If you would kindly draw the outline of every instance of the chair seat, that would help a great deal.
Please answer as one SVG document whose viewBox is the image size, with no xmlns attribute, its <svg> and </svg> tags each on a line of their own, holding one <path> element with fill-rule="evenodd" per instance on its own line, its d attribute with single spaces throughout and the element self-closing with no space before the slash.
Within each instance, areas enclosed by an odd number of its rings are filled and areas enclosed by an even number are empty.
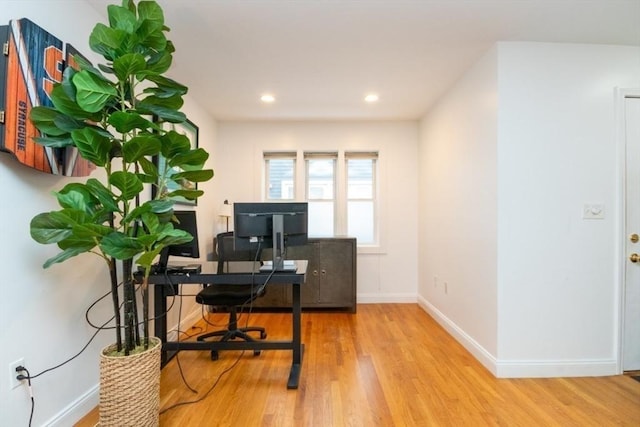
<svg viewBox="0 0 640 427">
<path fill-rule="evenodd" d="M 210 285 L 201 290 L 196 296 L 196 300 L 199 304 L 219 306 L 237 306 L 242 305 L 264 294 L 264 287 L 260 286 L 244 285 Z"/>
</svg>

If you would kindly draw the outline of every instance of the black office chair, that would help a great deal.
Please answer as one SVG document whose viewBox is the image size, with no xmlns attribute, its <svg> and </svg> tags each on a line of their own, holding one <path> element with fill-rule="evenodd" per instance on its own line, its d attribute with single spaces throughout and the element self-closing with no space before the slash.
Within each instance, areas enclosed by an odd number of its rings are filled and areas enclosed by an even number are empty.
<svg viewBox="0 0 640 427">
<path fill-rule="evenodd" d="M 247 341 L 256 341 L 248 332 L 259 332 L 260 339 L 265 339 L 267 335 L 265 328 L 256 326 L 238 327 L 237 313 L 239 307 L 245 306 L 265 294 L 265 285 L 249 284 L 211 284 L 202 289 L 196 296 L 196 301 L 203 305 L 218 307 L 229 311 L 230 315 L 227 329 L 216 331 L 198 336 L 197 341 L 203 341 L 212 337 L 221 337 L 219 341 L 229 341 L 237 338 Z M 217 235 L 214 242 L 214 246 L 217 254 L 217 274 L 224 274 L 227 261 L 252 261 L 259 260 L 260 255 L 252 251 L 235 251 L 233 240 L 233 232 L 224 232 Z M 211 350 L 211 360 L 218 360 L 218 350 Z M 254 355 L 260 355 L 260 350 L 254 350 Z"/>
</svg>

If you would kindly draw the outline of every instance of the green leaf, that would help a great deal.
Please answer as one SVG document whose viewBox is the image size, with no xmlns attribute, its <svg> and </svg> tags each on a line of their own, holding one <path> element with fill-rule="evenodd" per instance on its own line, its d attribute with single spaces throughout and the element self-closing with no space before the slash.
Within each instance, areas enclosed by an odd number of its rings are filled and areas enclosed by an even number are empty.
<svg viewBox="0 0 640 427">
<path fill-rule="evenodd" d="M 113 232 L 103 238 L 100 245 L 102 250 L 108 255 L 117 259 L 129 259 L 144 251 L 144 247 L 136 239 L 119 232 Z"/>
<path fill-rule="evenodd" d="M 144 172 L 149 175 L 158 177 L 158 171 L 156 165 L 151 161 L 145 158 L 139 158 L 138 162 Z"/>
<path fill-rule="evenodd" d="M 68 208 L 73 209 L 84 212 L 88 212 L 90 210 L 89 206 L 91 201 L 91 194 L 86 188 L 82 187 L 78 187 L 74 189 L 68 190 L 63 192 L 55 193 L 59 204 L 64 208 Z"/>
<path fill-rule="evenodd" d="M 160 120 L 175 123 L 183 123 L 187 118 L 185 114 L 177 110 L 172 108 L 168 108 L 162 105 L 158 105 L 150 104 L 144 105 L 137 104 L 137 110 L 144 114 L 156 115 Z"/>
<path fill-rule="evenodd" d="M 209 169 L 207 170 L 184 171 L 171 175 L 171 179 L 176 181 L 185 180 L 191 182 L 204 182 L 210 180 L 213 176 L 213 170 Z"/>
<path fill-rule="evenodd" d="M 167 231 L 161 234 L 165 236 L 161 239 L 161 243 L 166 246 L 172 245 L 176 245 L 185 243 L 189 242 L 193 240 L 193 236 L 192 236 L 187 232 L 183 230 L 171 228 Z"/>
<path fill-rule="evenodd" d="M 161 50 L 151 55 L 147 60 L 147 72 L 158 74 L 166 72 L 170 67 L 172 63 L 173 57 L 172 53 L 171 53 L 166 50 Z M 167 43 L 171 43 L 168 40 Z"/>
<path fill-rule="evenodd" d="M 67 133 L 67 132 L 59 128 L 55 123 L 55 119 L 61 116 L 60 112 L 50 107 L 42 106 L 33 107 L 30 112 L 29 117 L 38 130 L 47 135 L 52 136 L 61 136 Z"/>
<path fill-rule="evenodd" d="M 143 184 L 138 177 L 134 173 L 121 171 L 115 171 L 109 179 L 109 183 L 121 191 L 121 200 L 131 200 L 143 190 Z"/>
<path fill-rule="evenodd" d="M 164 25 L 164 16 L 163 11 L 159 5 L 154 1 L 143 1 L 138 2 L 138 15 L 141 20 L 146 20 L 153 21 L 161 25 Z"/>
<path fill-rule="evenodd" d="M 155 75 L 148 78 L 148 79 L 156 84 L 160 88 L 169 90 L 170 89 L 176 93 L 179 93 L 183 95 L 188 92 L 188 88 L 182 84 L 172 79 L 165 76 L 159 75 Z"/>
<path fill-rule="evenodd" d="M 170 130 L 161 137 L 162 148 L 161 151 L 163 156 L 168 159 L 171 159 L 180 154 L 187 153 L 191 150 L 191 144 L 188 137 L 173 130 Z"/>
<path fill-rule="evenodd" d="M 197 148 L 189 151 L 185 153 L 178 153 L 173 156 L 169 160 L 169 165 L 172 167 L 180 167 L 187 170 L 187 166 L 196 167 L 202 167 L 210 155 L 203 148 Z"/>
<path fill-rule="evenodd" d="M 140 45 L 155 51 L 164 51 L 167 44 L 167 39 L 163 32 L 165 28 L 162 24 L 145 19 L 141 21 L 140 25 L 136 33 Z"/>
<path fill-rule="evenodd" d="M 111 149 L 111 140 L 91 127 L 80 130 L 73 131 L 71 135 L 82 157 L 90 161 L 98 166 L 104 167 L 110 160 L 109 154 Z"/>
<path fill-rule="evenodd" d="M 153 127 L 153 123 L 146 119 L 136 112 L 128 112 L 118 111 L 111 114 L 107 122 L 114 127 L 119 133 L 127 133 L 134 129 L 144 130 Z"/>
<path fill-rule="evenodd" d="M 128 33 L 132 33 L 135 31 L 137 24 L 137 19 L 134 13 L 126 8 L 120 6 L 114 5 L 108 5 L 107 9 L 108 11 L 109 23 L 111 28 L 122 30 Z"/>
<path fill-rule="evenodd" d="M 63 87 L 62 88 L 69 99 L 75 100 L 76 96 L 76 91 L 75 87 L 72 82 L 73 76 L 79 71 L 71 67 L 64 68 L 62 81 L 58 84 Z"/>
<path fill-rule="evenodd" d="M 159 154 L 161 147 L 160 139 L 156 136 L 147 135 L 149 136 L 137 136 L 126 142 L 123 147 L 123 158 L 125 162 L 132 163 L 137 161 L 145 156 L 153 156 Z"/>
<path fill-rule="evenodd" d="M 83 247 L 79 247 L 71 247 L 67 249 L 53 257 L 48 259 L 43 265 L 45 269 L 56 263 L 60 263 L 65 261 L 68 259 L 88 251 Z"/>
<path fill-rule="evenodd" d="M 138 102 L 137 107 L 138 109 L 143 108 L 150 108 L 153 106 L 157 106 L 171 109 L 178 110 L 182 107 L 184 102 L 181 95 L 175 95 L 168 97 L 159 97 L 154 95 L 150 95 L 143 99 Z"/>
<path fill-rule="evenodd" d="M 164 246 L 160 246 L 149 252 L 144 252 L 141 256 L 137 258 L 136 263 L 141 266 L 146 268 L 146 269 L 150 268 L 156 258 L 164 248 Z"/>
<path fill-rule="evenodd" d="M 30 223 L 30 233 L 32 238 L 37 242 L 43 244 L 47 244 L 56 243 L 70 236 L 72 232 L 72 226 L 73 224 L 68 217 L 59 215 L 54 212 L 44 212 L 33 217 Z"/>
<path fill-rule="evenodd" d="M 110 212 L 118 212 L 118 206 L 115 200 L 114 201 L 115 195 L 98 180 L 94 178 L 87 179 L 86 187 L 90 189 L 92 195 L 102 204 L 103 208 Z"/>
<path fill-rule="evenodd" d="M 74 99 L 70 98 L 62 85 L 55 85 L 50 95 L 54 107 L 61 113 L 79 120 L 89 119 L 94 120 L 99 117 L 94 114 L 94 112 L 85 111 Z"/>
<path fill-rule="evenodd" d="M 179 189 L 166 194 L 166 196 L 172 198 L 181 197 L 185 198 L 189 200 L 194 200 L 203 195 L 205 193 L 201 190 L 197 190 Z"/>
<path fill-rule="evenodd" d="M 108 104 L 109 100 L 117 95 L 117 91 L 112 83 L 98 77 L 94 74 L 87 71 L 82 71 L 74 75 L 73 82 L 77 90 L 77 101 L 79 106 L 86 111 L 91 112 L 97 112 L 103 109 Z"/>
<path fill-rule="evenodd" d="M 89 39 L 89 45 L 92 50 L 110 60 L 114 58 L 114 53 L 121 47 L 127 36 L 127 33 L 121 30 L 113 29 L 99 22 L 93 29 Z"/>
<path fill-rule="evenodd" d="M 138 53 L 129 53 L 115 59 L 113 63 L 113 68 L 116 75 L 120 81 L 124 81 L 128 79 L 129 76 L 139 73 L 145 70 L 147 65 L 144 56 Z"/>
<path fill-rule="evenodd" d="M 151 211 L 156 214 L 160 215 L 161 214 L 167 214 L 168 216 L 165 221 L 168 221 L 173 214 L 172 213 L 173 206 L 175 205 L 175 201 L 171 200 L 166 200 L 152 200 L 147 202 L 151 207 Z"/>
<path fill-rule="evenodd" d="M 151 210 L 152 206 L 147 202 L 142 205 L 135 208 L 131 211 L 129 213 L 124 219 L 123 221 L 129 223 L 130 223 L 137 219 L 142 217 L 145 213 L 147 213 L 151 212 Z M 156 215 L 152 213 L 152 216 L 156 217 Z"/>
<path fill-rule="evenodd" d="M 75 144 L 69 133 L 64 135 L 59 137 L 34 137 L 33 141 L 41 145 L 46 147 L 57 148 L 62 148 L 70 146 L 74 146 Z"/>
</svg>

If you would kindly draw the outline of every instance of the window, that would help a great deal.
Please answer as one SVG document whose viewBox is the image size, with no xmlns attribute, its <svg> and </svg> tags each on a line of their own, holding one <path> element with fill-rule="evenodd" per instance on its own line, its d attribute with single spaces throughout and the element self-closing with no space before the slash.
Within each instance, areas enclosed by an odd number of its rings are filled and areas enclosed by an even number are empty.
<svg viewBox="0 0 640 427">
<path fill-rule="evenodd" d="M 295 200 L 295 176 L 296 152 L 288 153 L 264 153 L 265 164 L 266 186 L 266 200 Z"/>
<path fill-rule="evenodd" d="M 309 205 L 309 235 L 313 237 L 332 237 L 338 235 L 344 235 L 357 238 L 358 245 L 379 246 L 378 156 L 378 152 L 303 152 L 300 156 L 295 152 L 264 152 L 265 172 L 265 200 L 295 200 L 305 199 Z M 299 170 L 296 161 L 300 161 Z"/>
<path fill-rule="evenodd" d="M 304 153 L 306 169 L 306 198 L 309 204 L 309 234 L 318 237 L 330 237 L 335 235 L 335 223 L 334 219 L 335 211 L 335 178 L 337 153 Z"/>
<path fill-rule="evenodd" d="M 377 153 L 356 153 L 347 152 L 345 156 L 347 175 L 347 235 L 357 238 L 359 244 L 370 245 L 377 242 L 376 187 L 376 173 Z"/>
</svg>

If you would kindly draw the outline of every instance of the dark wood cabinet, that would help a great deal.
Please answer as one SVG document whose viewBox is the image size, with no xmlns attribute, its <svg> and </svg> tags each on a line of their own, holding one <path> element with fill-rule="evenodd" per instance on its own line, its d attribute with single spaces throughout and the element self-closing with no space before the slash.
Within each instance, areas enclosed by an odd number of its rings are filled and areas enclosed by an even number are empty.
<svg viewBox="0 0 640 427">
<path fill-rule="evenodd" d="M 306 282 L 301 288 L 301 298 L 302 306 L 306 308 L 343 308 L 355 312 L 356 308 L 356 239 L 350 238 L 311 238 L 306 246 L 288 248 L 287 258 L 294 259 L 305 259 L 309 262 L 307 270 Z M 286 304 L 291 305 L 291 293 L 288 289 Z"/>
<path fill-rule="evenodd" d="M 306 282 L 301 287 L 301 302 L 303 308 L 311 308 L 344 309 L 352 312 L 356 312 L 356 273 L 357 251 L 355 238 L 310 238 L 306 246 L 294 246 L 287 248 L 287 259 L 303 259 L 308 260 Z M 270 286 L 263 297 L 254 301 L 253 306 L 257 308 L 282 308 L 291 307 L 291 288 L 287 286 Z M 264 250 L 262 256 L 263 260 L 269 260 L 271 256 L 271 250 Z"/>
</svg>

